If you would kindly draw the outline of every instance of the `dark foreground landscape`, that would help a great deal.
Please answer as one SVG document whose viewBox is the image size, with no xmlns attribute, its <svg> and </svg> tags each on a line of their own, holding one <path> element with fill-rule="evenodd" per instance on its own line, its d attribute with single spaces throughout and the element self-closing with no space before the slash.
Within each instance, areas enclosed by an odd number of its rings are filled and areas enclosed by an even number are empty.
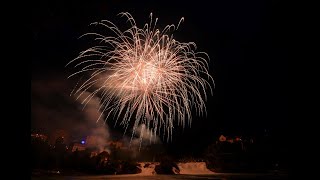
<svg viewBox="0 0 320 180">
<path fill-rule="evenodd" d="M 141 180 L 139 179 L 148 180 L 179 180 L 186 179 L 184 180 L 203 179 L 224 180 L 242 180 L 246 179 L 253 180 L 285 180 L 289 179 L 288 175 L 286 174 L 247 174 L 227 173 L 215 173 L 217 174 L 209 175 L 153 175 L 149 176 L 135 175 L 110 175 L 88 176 L 55 176 L 37 177 L 33 177 L 30 179 L 35 180 L 45 179 L 52 180 L 60 180 L 64 179 L 71 180 L 106 180 L 104 179 L 113 180 L 118 180 L 122 179 L 131 180 Z"/>
<path fill-rule="evenodd" d="M 142 179 L 158 180 L 193 179 L 260 179 L 265 180 L 288 179 L 289 161 L 297 157 L 290 155 L 289 143 L 293 141 L 300 147 L 299 141 L 289 133 L 289 124 L 288 92 L 292 92 L 288 85 L 289 46 L 294 39 L 289 32 L 293 30 L 290 25 L 291 13 L 286 12 L 288 4 L 272 1 L 162 1 L 121 1 L 117 0 L 97 1 L 76 1 L 47 0 L 32 3 L 32 20 L 28 21 L 32 32 L 31 93 L 31 152 L 23 156 L 30 156 L 31 179 L 81 179 L 85 180 L 114 179 L 127 179 L 131 180 Z M 166 24 L 177 24 L 181 18 L 185 17 L 178 30 L 168 34 L 180 42 L 195 42 L 197 46 L 196 52 L 206 52 L 210 59 L 207 65 L 214 82 L 212 95 L 209 88 L 201 96 L 207 94 L 205 104 L 207 113 L 200 116 L 195 106 L 191 111 L 192 122 L 173 120 L 174 129 L 169 140 L 165 131 L 149 138 L 151 131 L 145 126 L 156 121 L 141 121 L 137 126 L 134 114 L 126 127 L 121 125 L 124 114 L 112 116 L 108 109 L 101 108 L 104 104 L 105 93 L 94 93 L 89 103 L 83 103 L 86 98 L 70 95 L 80 85 L 78 77 L 67 78 L 77 70 L 82 70 L 84 64 L 76 67 L 67 64 L 88 48 L 94 46 L 96 41 L 88 37 L 78 38 L 85 33 L 101 33 L 106 37 L 116 35 L 101 27 L 88 24 L 105 20 L 115 23 L 123 31 L 130 27 L 126 20 L 116 15 L 121 12 L 128 12 L 132 14 L 138 27 L 142 28 L 145 23 L 149 23 L 149 15 L 153 12 L 153 19 L 160 18 L 156 27 L 162 30 Z M 97 91 L 95 86 L 83 86 L 83 96 Z M 154 67 L 145 72 L 154 72 Z M 142 85 L 146 79 L 155 80 L 148 77 L 143 79 Z M 132 133 L 137 129 L 140 134 Z M 153 74 L 144 72 L 136 74 Z M 92 75 L 88 72 L 84 77 Z M 156 139 L 150 144 L 150 139 Z M 296 136 L 303 137 L 304 133 Z"/>
</svg>

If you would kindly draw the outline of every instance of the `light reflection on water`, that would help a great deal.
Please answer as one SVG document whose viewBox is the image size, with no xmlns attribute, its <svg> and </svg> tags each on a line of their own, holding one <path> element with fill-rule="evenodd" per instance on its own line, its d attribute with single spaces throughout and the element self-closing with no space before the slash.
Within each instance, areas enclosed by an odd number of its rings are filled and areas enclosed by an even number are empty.
<svg viewBox="0 0 320 180">
<path fill-rule="evenodd" d="M 194 180 L 198 179 L 202 180 L 206 179 L 207 180 L 246 180 L 244 179 L 253 180 L 284 180 L 288 179 L 288 175 L 284 175 L 262 174 L 228 174 L 218 173 L 220 174 L 208 175 L 154 175 L 150 176 L 134 175 L 111 175 L 89 176 L 57 176 L 37 177 L 33 177 L 30 179 L 35 180 L 45 180 L 43 179 L 52 180 L 119 180 L 123 179 L 128 180 Z"/>
</svg>

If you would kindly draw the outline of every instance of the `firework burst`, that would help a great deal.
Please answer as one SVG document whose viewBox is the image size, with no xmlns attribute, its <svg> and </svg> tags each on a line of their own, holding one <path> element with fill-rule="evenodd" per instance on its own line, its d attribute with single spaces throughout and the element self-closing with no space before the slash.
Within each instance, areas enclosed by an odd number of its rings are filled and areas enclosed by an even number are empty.
<svg viewBox="0 0 320 180">
<path fill-rule="evenodd" d="M 163 134 L 163 138 L 167 137 L 168 142 L 172 136 L 172 131 L 175 125 L 185 127 L 186 122 L 191 127 L 192 113 L 192 107 L 199 116 L 206 112 L 205 101 L 207 98 L 206 93 L 208 88 L 212 95 L 211 81 L 213 85 L 213 80 L 208 71 L 208 64 L 209 56 L 203 52 L 195 52 L 196 48 L 196 44 L 192 42 L 185 43 L 177 41 L 173 38 L 172 31 L 178 30 L 180 23 L 185 19 L 181 18 L 177 26 L 173 25 L 167 25 L 161 32 L 156 26 L 158 19 L 152 20 L 152 12 L 150 15 L 150 22 L 144 25 L 143 28 L 138 28 L 132 16 L 128 13 L 120 13 L 120 15 L 126 17 L 131 27 L 122 32 L 115 24 L 107 20 L 93 23 L 91 25 L 99 25 L 111 31 L 115 36 L 106 36 L 100 33 L 87 33 L 82 36 L 93 36 L 97 45 L 89 48 L 81 52 L 78 57 L 69 62 L 68 64 L 74 64 L 79 70 L 69 76 L 83 75 L 81 79 L 72 93 L 78 98 L 88 91 L 91 93 L 84 98 L 83 104 L 86 105 L 94 96 L 99 96 L 101 101 L 100 109 L 106 116 L 104 120 L 107 120 L 110 115 L 114 115 L 115 125 L 118 123 L 125 128 L 125 132 L 131 123 L 133 126 L 132 138 L 136 132 L 136 128 L 143 123 L 155 135 Z M 142 131 L 139 137 L 143 138 Z"/>
</svg>

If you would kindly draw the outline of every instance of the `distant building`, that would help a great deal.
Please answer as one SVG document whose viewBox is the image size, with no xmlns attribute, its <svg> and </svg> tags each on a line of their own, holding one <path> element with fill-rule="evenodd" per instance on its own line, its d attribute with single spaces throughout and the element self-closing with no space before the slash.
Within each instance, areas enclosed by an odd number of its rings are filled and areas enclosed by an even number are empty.
<svg viewBox="0 0 320 180">
<path fill-rule="evenodd" d="M 118 141 L 109 141 L 108 144 L 110 146 L 114 146 L 112 147 L 123 149 L 124 147 L 122 142 Z"/>
<path fill-rule="evenodd" d="M 219 140 L 219 141 L 223 142 L 226 141 L 226 137 L 224 135 L 220 135 Z"/>
<path fill-rule="evenodd" d="M 90 154 L 91 157 L 96 156 L 103 151 L 103 150 L 112 148 L 121 149 L 123 150 L 127 148 L 128 147 L 124 146 L 124 143 L 120 141 L 114 141 L 106 139 L 101 138 L 100 136 L 91 135 L 79 140 L 74 142 L 70 144 L 69 149 L 69 151 L 73 152 L 77 150 L 78 148 L 78 151 L 82 151 L 86 150 L 90 151 L 91 155 Z"/>
<path fill-rule="evenodd" d="M 71 151 L 73 152 L 78 150 L 79 151 L 84 151 L 86 149 L 86 145 L 81 143 L 73 143 L 71 146 Z"/>
<path fill-rule="evenodd" d="M 123 142 L 119 141 L 114 141 L 105 139 L 104 141 L 100 136 L 96 136 L 92 135 L 91 136 L 87 136 L 86 141 L 85 139 L 85 143 L 86 147 L 97 147 L 102 144 L 106 144 L 105 145 L 110 147 L 111 146 L 112 146 L 116 148 L 124 148 Z M 102 142 L 103 141 L 105 142 Z"/>
<path fill-rule="evenodd" d="M 234 142 L 234 139 L 232 138 L 227 138 L 227 142 L 232 143 Z"/>
<path fill-rule="evenodd" d="M 31 136 L 32 139 L 40 139 L 38 140 L 46 141 L 48 138 L 46 135 L 37 133 L 32 133 Z"/>
</svg>

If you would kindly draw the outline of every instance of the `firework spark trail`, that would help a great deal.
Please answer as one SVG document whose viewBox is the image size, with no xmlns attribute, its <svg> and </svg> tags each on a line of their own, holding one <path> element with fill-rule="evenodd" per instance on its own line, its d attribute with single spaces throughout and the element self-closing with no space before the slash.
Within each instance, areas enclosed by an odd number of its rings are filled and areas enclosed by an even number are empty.
<svg viewBox="0 0 320 180">
<path fill-rule="evenodd" d="M 68 77 L 84 74 L 81 78 L 86 77 L 88 78 L 78 85 L 73 92 L 78 99 L 84 92 L 94 89 L 82 102 L 85 106 L 95 95 L 101 96 L 101 104 L 100 109 L 107 114 L 105 120 L 112 114 L 116 119 L 115 126 L 121 117 L 120 125 L 124 127 L 126 132 L 132 118 L 134 122 L 132 137 L 134 136 L 137 127 L 141 124 L 145 124 L 155 135 L 160 134 L 163 130 L 163 137 L 167 136 L 167 142 L 172 138 L 172 131 L 174 127 L 174 120 L 180 126 L 185 127 L 186 121 L 191 127 L 191 111 L 193 106 L 199 116 L 206 112 L 205 101 L 207 99 L 206 92 L 207 87 L 212 92 L 210 82 L 214 82 L 211 76 L 208 72 L 208 62 L 209 56 L 203 52 L 195 52 L 196 44 L 192 42 L 185 43 L 175 40 L 170 32 L 177 30 L 184 17 L 180 20 L 177 27 L 174 25 L 167 25 L 162 32 L 156 28 L 157 18 L 153 21 L 151 12 L 149 24 L 145 24 L 143 28 L 138 28 L 132 16 L 128 13 L 120 13 L 120 15 L 126 17 L 131 26 L 128 30 L 122 31 L 114 24 L 108 20 L 92 23 L 94 25 L 100 25 L 112 31 L 116 36 L 107 36 L 97 33 L 87 33 L 82 36 L 93 36 L 96 41 L 98 41 L 98 45 L 81 52 L 78 57 L 74 59 L 67 64 L 75 64 L 74 67 L 80 69 Z M 140 133 L 141 139 L 144 133 Z M 206 79 L 201 77 L 205 75 Z"/>
</svg>

